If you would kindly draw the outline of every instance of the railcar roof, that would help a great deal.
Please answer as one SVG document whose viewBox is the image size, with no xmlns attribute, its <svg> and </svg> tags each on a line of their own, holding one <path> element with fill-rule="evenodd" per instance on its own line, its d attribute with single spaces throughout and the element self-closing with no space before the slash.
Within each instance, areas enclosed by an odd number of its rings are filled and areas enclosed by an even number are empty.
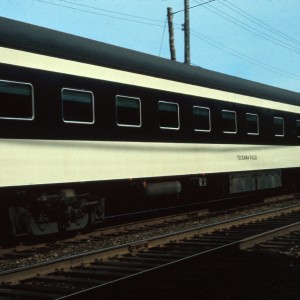
<svg viewBox="0 0 300 300">
<path fill-rule="evenodd" d="M 0 17 L 0 46 L 4 46 L 15 49 L 21 49 L 27 51 L 98 65 L 159 77 L 221 90 L 264 98 L 291 104 L 300 104 L 300 94 L 298 93 L 278 88 L 231 76 L 197 67 L 191 66 L 135 51 L 111 45 L 85 38 L 9 19 Z"/>
</svg>

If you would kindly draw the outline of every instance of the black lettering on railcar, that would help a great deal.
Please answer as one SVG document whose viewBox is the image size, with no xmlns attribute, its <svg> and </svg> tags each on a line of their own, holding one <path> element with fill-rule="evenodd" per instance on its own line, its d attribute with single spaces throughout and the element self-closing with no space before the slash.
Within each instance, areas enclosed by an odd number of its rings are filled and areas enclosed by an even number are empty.
<svg viewBox="0 0 300 300">
<path fill-rule="evenodd" d="M 237 160 L 257 160 L 258 158 L 258 156 L 256 155 L 237 155 Z"/>
</svg>

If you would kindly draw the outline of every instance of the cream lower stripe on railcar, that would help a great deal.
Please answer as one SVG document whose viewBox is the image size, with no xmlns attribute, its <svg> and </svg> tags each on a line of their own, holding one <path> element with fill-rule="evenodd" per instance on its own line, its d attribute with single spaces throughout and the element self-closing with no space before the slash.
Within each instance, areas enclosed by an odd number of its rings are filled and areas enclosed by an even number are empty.
<svg viewBox="0 0 300 300">
<path fill-rule="evenodd" d="M 207 98 L 260 107 L 291 112 L 296 113 L 300 113 L 300 107 L 295 105 L 291 105 L 258 98 L 221 91 L 203 87 L 154 77 L 150 76 L 103 67 L 44 55 L 37 54 L 29 52 L 0 47 L 0 63 L 36 69 L 41 70 L 66 74 L 114 82 L 165 91 Z"/>
<path fill-rule="evenodd" d="M 122 142 L 65 141 L 25 140 L 0 140 L 0 162 L 1 166 L 0 179 L 0 186 L 7 186 L 90 181 L 165 176 L 196 174 L 251 170 L 295 167 L 300 165 L 299 146 L 268 146 L 197 144 L 157 143 Z"/>
</svg>

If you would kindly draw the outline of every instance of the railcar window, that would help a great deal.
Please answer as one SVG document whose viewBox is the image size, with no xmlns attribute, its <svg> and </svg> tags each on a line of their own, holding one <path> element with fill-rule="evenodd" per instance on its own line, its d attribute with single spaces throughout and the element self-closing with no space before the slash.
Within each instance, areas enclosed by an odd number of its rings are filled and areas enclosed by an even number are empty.
<svg viewBox="0 0 300 300">
<path fill-rule="evenodd" d="M 248 135 L 258 135 L 259 133 L 259 121 L 258 116 L 257 114 L 247 113 L 246 114 L 246 131 Z"/>
<path fill-rule="evenodd" d="M 0 80 L 0 118 L 3 119 L 26 120 L 34 120 L 34 105 L 33 88 L 32 84 L 9 81 Z"/>
<path fill-rule="evenodd" d="M 120 95 L 116 96 L 116 118 L 118 126 L 137 127 L 141 127 L 141 102 L 139 98 L 130 97 L 124 96 L 118 96 Z"/>
<path fill-rule="evenodd" d="M 179 107 L 177 103 L 167 102 L 163 101 L 159 101 L 158 105 L 159 111 L 159 124 L 160 128 L 165 129 L 169 129 L 178 130 L 180 126 L 179 119 Z"/>
<path fill-rule="evenodd" d="M 274 135 L 279 137 L 283 137 L 284 135 L 284 119 L 281 117 L 275 117 L 273 118 L 274 130 Z"/>
<path fill-rule="evenodd" d="M 223 133 L 228 133 L 233 134 L 237 133 L 237 126 L 236 117 L 236 113 L 235 111 L 223 110 L 222 111 L 222 115 L 223 129 Z"/>
<path fill-rule="evenodd" d="M 296 133 L 298 138 L 300 138 L 300 120 L 296 120 Z"/>
<path fill-rule="evenodd" d="M 72 123 L 93 124 L 94 122 L 94 100 L 93 93 L 89 91 L 84 91 L 64 88 L 62 91 L 62 105 L 63 121 L 67 123 Z"/>
<path fill-rule="evenodd" d="M 197 131 L 203 131 L 207 132 L 211 131 L 211 130 L 210 109 L 206 107 L 194 106 L 193 107 L 193 112 L 194 130 Z"/>
</svg>

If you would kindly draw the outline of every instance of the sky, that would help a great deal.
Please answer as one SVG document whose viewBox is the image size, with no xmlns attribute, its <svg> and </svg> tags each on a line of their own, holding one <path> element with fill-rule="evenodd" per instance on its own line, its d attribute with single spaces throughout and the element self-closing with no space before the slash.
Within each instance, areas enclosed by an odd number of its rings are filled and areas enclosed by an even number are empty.
<svg viewBox="0 0 300 300">
<path fill-rule="evenodd" d="M 294 91 L 300 92 L 300 0 L 190 0 L 191 56 L 191 64 L 207 69 L 278 87 Z M 175 33 L 175 42 L 177 61 L 184 62 L 184 34 L 181 27 L 184 22 L 184 0 L 0 0 L 0 16 L 25 22 L 73 34 L 99 41 L 170 59 L 170 54 L 168 38 L 167 13 L 167 7 L 172 7 Z"/>
</svg>

